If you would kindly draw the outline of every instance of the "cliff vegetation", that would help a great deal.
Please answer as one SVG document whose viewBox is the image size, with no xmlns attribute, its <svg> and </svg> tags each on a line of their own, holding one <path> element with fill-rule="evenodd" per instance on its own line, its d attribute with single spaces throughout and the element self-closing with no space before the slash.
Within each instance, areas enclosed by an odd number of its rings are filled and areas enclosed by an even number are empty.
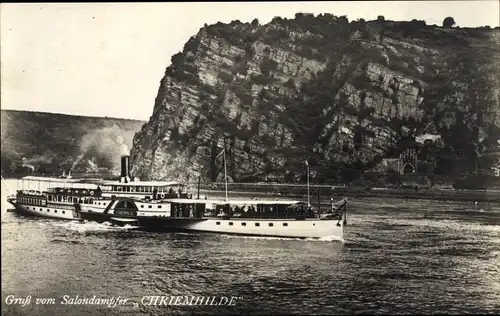
<svg viewBox="0 0 500 316">
<path fill-rule="evenodd" d="M 376 21 L 350 20 L 345 16 L 298 13 L 294 19 L 274 18 L 269 24 L 232 22 L 227 24 L 206 25 L 186 43 L 182 51 L 174 55 L 161 81 L 151 118 L 134 137 L 132 153 L 132 173 L 143 178 L 194 180 L 200 173 L 205 181 L 223 180 L 223 163 L 218 154 L 225 149 L 229 180 L 235 182 L 258 181 L 277 179 L 288 182 L 305 181 L 306 171 L 304 161 L 308 160 L 312 182 L 318 183 L 347 182 L 362 178 L 366 171 L 377 170 L 385 159 L 406 157 L 409 150 L 418 158 L 403 158 L 403 164 L 412 163 L 410 172 L 455 177 L 470 174 L 489 174 L 496 163 L 500 130 L 500 28 L 453 28 L 454 21 L 445 20 L 444 26 L 427 25 L 425 21 L 414 20 L 407 22 L 388 21 L 381 15 Z M 433 136 L 418 143 L 423 134 Z"/>
</svg>

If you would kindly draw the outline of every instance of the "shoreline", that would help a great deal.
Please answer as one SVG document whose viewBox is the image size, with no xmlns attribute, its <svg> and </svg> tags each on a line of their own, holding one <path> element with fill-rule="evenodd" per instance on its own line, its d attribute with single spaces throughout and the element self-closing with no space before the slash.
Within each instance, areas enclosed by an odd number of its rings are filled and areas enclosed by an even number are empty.
<svg viewBox="0 0 500 316">
<path fill-rule="evenodd" d="M 365 192 L 361 191 L 345 190 L 344 192 L 334 191 L 329 194 L 324 194 L 324 192 L 320 194 L 320 199 L 323 200 L 331 198 L 340 199 L 345 197 L 352 198 L 382 198 L 399 199 L 424 200 L 447 201 L 475 202 L 500 203 L 500 192 L 468 191 L 447 191 L 423 190 L 416 192 L 409 190 L 402 190 L 390 189 L 392 190 L 369 191 Z M 228 190 L 229 195 L 234 194 L 246 196 L 269 197 L 274 197 L 294 199 L 307 200 L 307 193 L 301 194 L 290 192 L 252 192 L 240 190 Z M 207 194 L 224 196 L 225 190 L 200 189 L 200 194 Z M 316 203 L 318 196 L 317 192 L 311 192 L 310 196 L 311 204 Z"/>
<path fill-rule="evenodd" d="M 465 190 L 443 189 L 420 189 L 420 190 L 396 188 L 374 188 L 368 189 L 361 187 L 349 187 L 326 185 L 309 185 L 310 201 L 316 201 L 319 194 L 322 200 L 326 197 L 343 198 L 343 197 L 360 198 L 387 198 L 421 200 L 455 201 L 474 202 L 500 203 L 500 190 Z M 299 184 L 269 184 L 229 183 L 228 194 L 234 194 L 246 196 L 290 198 L 303 200 L 307 200 L 307 185 Z M 225 191 L 222 183 L 205 183 L 200 185 L 200 193 L 207 194 L 224 195 Z M 186 186 L 195 197 L 198 189 L 196 184 L 187 182 Z M 14 180 L 22 180 L 17 178 L 4 178 L 5 181 Z M 64 179 L 55 178 L 56 182 L 65 182 Z M 77 182 L 84 179 L 71 179 Z"/>
</svg>

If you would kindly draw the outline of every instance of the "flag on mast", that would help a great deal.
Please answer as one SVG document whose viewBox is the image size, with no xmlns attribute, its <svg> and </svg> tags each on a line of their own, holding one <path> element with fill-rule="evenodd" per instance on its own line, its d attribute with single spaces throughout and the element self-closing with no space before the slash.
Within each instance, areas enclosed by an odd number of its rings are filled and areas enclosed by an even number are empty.
<svg viewBox="0 0 500 316">
<path fill-rule="evenodd" d="M 305 160 L 304 162 L 306 166 L 309 166 L 308 161 L 309 160 Z"/>
</svg>

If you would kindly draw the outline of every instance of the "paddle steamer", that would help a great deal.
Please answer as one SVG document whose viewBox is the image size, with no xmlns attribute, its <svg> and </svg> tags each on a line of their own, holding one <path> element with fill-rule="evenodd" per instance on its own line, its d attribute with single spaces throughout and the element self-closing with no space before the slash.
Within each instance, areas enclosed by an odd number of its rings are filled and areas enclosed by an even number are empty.
<svg viewBox="0 0 500 316">
<path fill-rule="evenodd" d="M 7 198 L 7 201 L 14 206 L 16 211 L 21 214 L 34 216 L 70 220 L 80 220 L 79 214 L 76 211 L 80 205 L 88 204 L 92 203 L 93 199 L 101 197 L 100 191 L 96 189 L 80 189 L 56 187 L 57 188 L 50 188 L 46 191 L 24 190 L 18 190 L 16 195 Z"/>
<path fill-rule="evenodd" d="M 134 199 L 147 201 L 153 199 L 158 200 L 166 198 L 178 198 L 191 196 L 181 192 L 185 186 L 179 183 L 170 181 L 141 181 L 136 178 L 132 180 L 129 174 L 129 155 L 121 156 L 121 172 L 120 179 L 116 181 L 110 181 L 96 180 L 88 182 L 85 180 L 80 181 L 75 179 L 61 179 L 65 187 L 49 187 L 46 191 L 34 190 L 18 190 L 15 195 L 8 197 L 7 201 L 14 206 L 16 211 L 23 214 L 37 216 L 70 220 L 82 220 L 77 211 L 84 205 L 104 206 L 102 201 L 97 202 L 98 199 L 103 198 L 129 197 Z M 46 183 L 56 182 L 60 183 L 61 180 L 50 178 L 42 178 L 30 177 L 22 179 L 29 181 L 48 182 Z"/>
</svg>

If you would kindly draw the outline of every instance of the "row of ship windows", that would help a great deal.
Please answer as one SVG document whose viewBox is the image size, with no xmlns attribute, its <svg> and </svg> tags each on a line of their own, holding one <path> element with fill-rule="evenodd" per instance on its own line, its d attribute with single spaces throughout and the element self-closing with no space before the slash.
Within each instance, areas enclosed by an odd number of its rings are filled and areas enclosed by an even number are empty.
<svg viewBox="0 0 500 316">
<path fill-rule="evenodd" d="M 156 206 L 159 208 L 157 209 L 161 209 L 163 207 L 160 205 Z M 99 202 L 95 202 L 96 205 L 101 205 L 101 203 Z M 102 204 L 104 207 L 107 203 L 102 202 Z M 144 208 L 144 205 L 140 205 L 140 208 Z M 152 208 L 152 205 L 148 205 L 148 208 Z"/>
<path fill-rule="evenodd" d="M 46 209 L 47 212 L 50 212 L 50 209 Z M 54 209 L 54 213 L 56 213 L 59 211 L 55 210 Z M 33 207 L 33 210 L 36 211 L 36 209 L 37 208 Z M 63 209 L 62 214 L 65 214 L 65 212 Z M 43 211 L 43 209 L 41 208 L 38 210 Z M 31 207 L 27 207 L 28 211 L 30 208 Z"/>
<path fill-rule="evenodd" d="M 44 200 L 40 199 L 24 198 L 19 198 L 19 202 L 23 204 L 30 204 L 39 205 L 43 205 Z"/>
<path fill-rule="evenodd" d="M 158 193 L 162 192 L 163 193 L 175 193 L 175 191 L 171 188 L 164 187 L 144 186 L 116 186 L 112 185 L 114 186 L 109 186 L 103 187 L 104 191 L 119 192 L 142 192 L 151 193 L 156 191 Z"/>
<path fill-rule="evenodd" d="M 69 196 L 49 195 L 48 196 L 48 201 L 50 202 L 54 201 L 52 202 L 72 203 L 77 203 L 88 204 L 92 204 L 93 200 L 92 198 L 81 198 Z"/>
<path fill-rule="evenodd" d="M 272 223 L 268 223 L 269 228 L 270 227 L 272 227 L 275 225 Z M 246 226 L 246 222 L 241 222 L 241 226 Z M 288 226 L 288 223 L 282 223 L 283 226 L 286 227 Z M 229 226 L 233 226 L 233 222 L 228 222 Z M 255 226 L 258 227 L 260 226 L 260 223 L 255 223 Z M 216 222 L 216 225 L 221 225 L 221 222 Z"/>
<path fill-rule="evenodd" d="M 152 205 L 148 205 L 148 208 L 152 208 Z M 140 205 L 141 208 L 144 208 L 144 205 Z M 158 205 L 158 208 L 161 208 L 161 205 Z"/>
</svg>

